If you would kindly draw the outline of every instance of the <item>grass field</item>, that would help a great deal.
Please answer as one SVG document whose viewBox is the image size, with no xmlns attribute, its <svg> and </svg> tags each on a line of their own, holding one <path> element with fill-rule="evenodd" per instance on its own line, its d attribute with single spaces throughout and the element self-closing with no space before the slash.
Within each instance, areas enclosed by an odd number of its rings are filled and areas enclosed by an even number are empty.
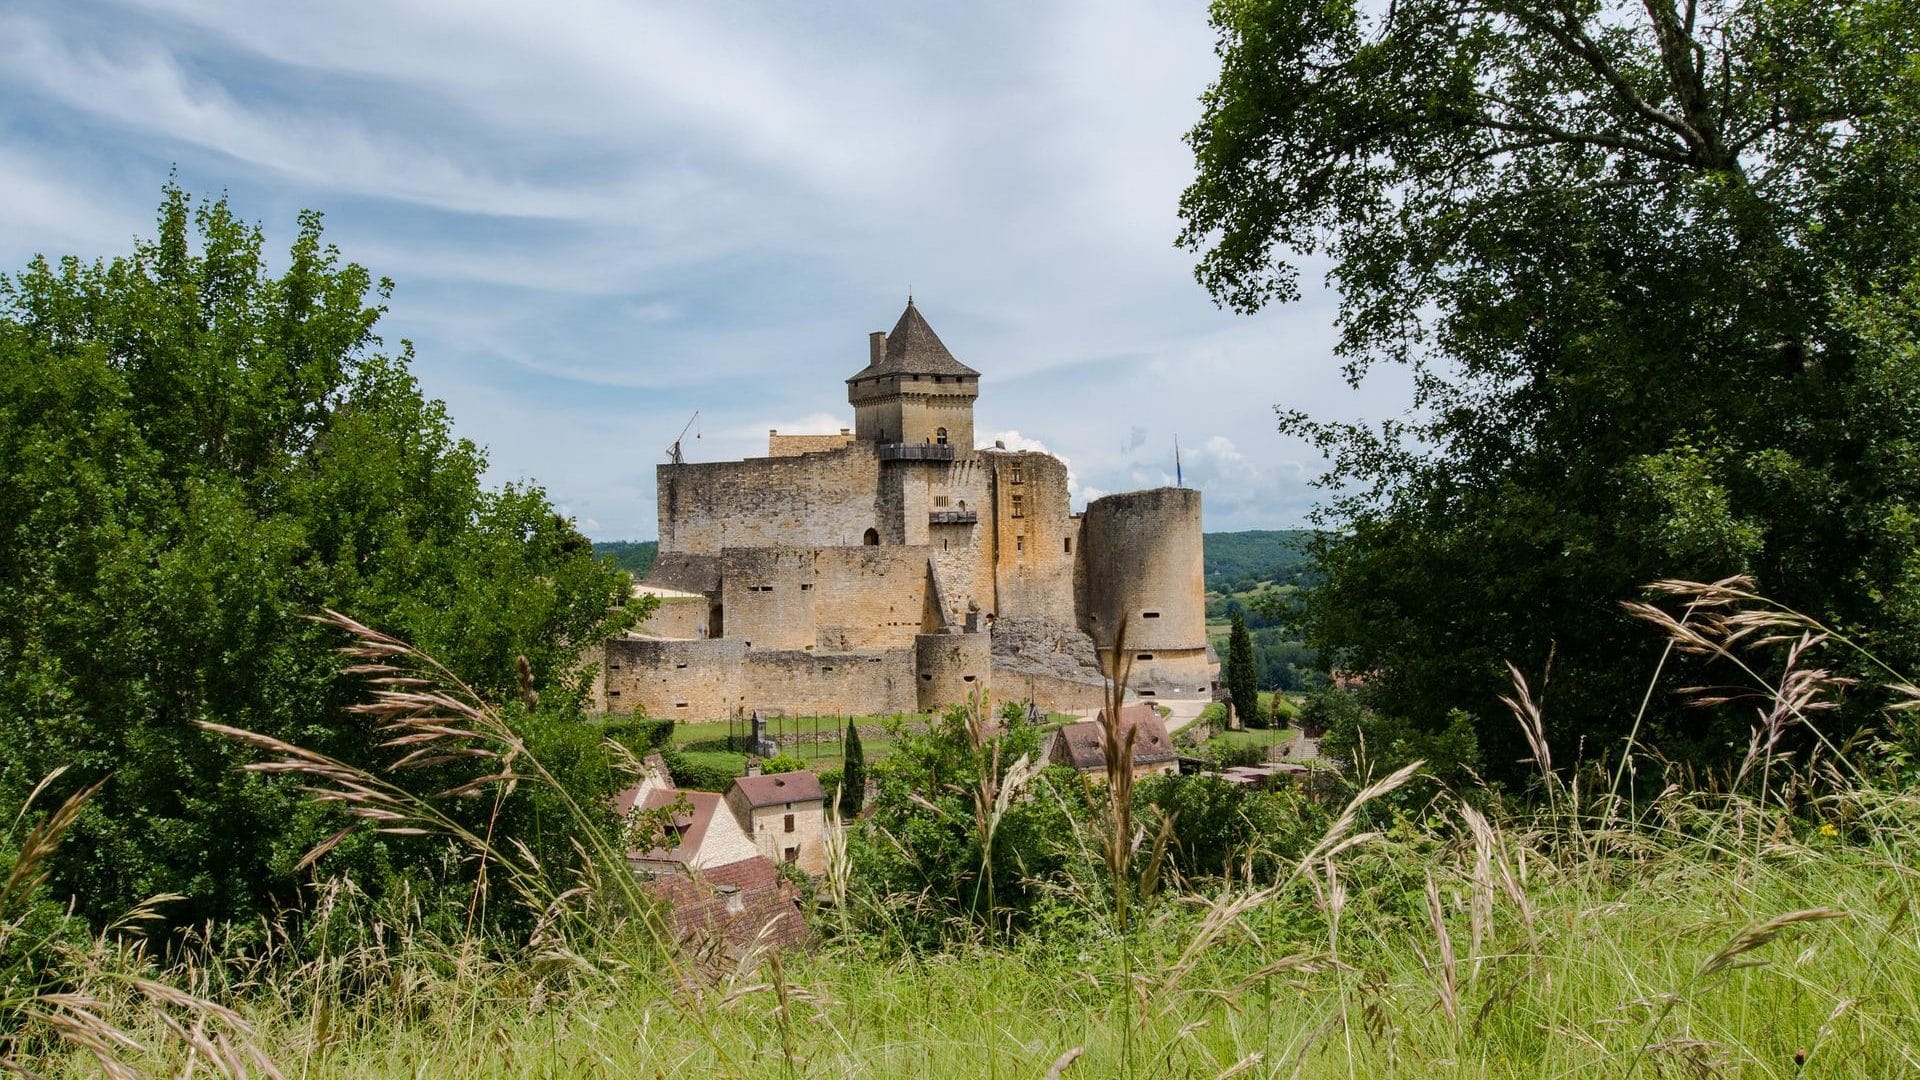
<svg viewBox="0 0 1920 1080">
<path fill-rule="evenodd" d="M 862 939 L 831 940 L 813 953 L 673 969 L 615 941 L 546 970 L 529 957 L 488 958 L 405 933 L 375 942 L 370 930 L 350 957 L 241 983 L 242 971 L 200 970 L 197 986 L 226 996 L 288 1077 L 515 1076 L 1037 1077 L 1076 1051 L 1058 1076 L 1461 1077 L 1890 1077 L 1919 1075 L 1920 906 L 1920 810 L 1912 797 L 1854 794 L 1828 803 L 1825 829 L 1756 804 L 1664 796 L 1632 820 L 1581 812 L 1475 820 L 1437 803 L 1423 826 L 1407 823 L 1278 877 L 1165 897 L 1127 936 L 1117 936 L 1094 905 L 1041 938 L 908 955 Z M 34 1062 L 52 1075 L 92 1075 L 91 1060 L 76 1055 Z M 134 1058 L 147 1074 L 181 1073 L 182 1056 Z M 142 1045 L 166 1046 L 160 1031 L 132 1027 Z M 831 936 L 830 909 L 816 920 Z"/>
</svg>

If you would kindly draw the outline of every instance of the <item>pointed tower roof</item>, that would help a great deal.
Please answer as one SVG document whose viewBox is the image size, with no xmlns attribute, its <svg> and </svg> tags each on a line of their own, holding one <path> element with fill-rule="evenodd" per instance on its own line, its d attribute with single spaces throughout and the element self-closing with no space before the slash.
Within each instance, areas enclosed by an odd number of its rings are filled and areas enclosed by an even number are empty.
<svg viewBox="0 0 1920 1080">
<path fill-rule="evenodd" d="M 851 377 L 847 381 L 897 374 L 963 376 L 979 377 L 979 373 L 955 359 L 922 315 L 909 297 L 907 305 L 892 331 L 887 335 L 884 355 Z"/>
</svg>

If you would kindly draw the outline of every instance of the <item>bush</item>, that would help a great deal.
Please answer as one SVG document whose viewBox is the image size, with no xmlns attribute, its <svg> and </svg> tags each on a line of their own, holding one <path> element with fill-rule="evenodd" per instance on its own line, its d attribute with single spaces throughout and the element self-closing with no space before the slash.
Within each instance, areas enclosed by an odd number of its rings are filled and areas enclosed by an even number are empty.
<svg viewBox="0 0 1920 1080">
<path fill-rule="evenodd" d="M 732 755 L 690 754 L 684 751 L 669 749 L 662 754 L 674 784 L 681 788 L 700 791 L 725 791 L 739 775 L 738 767 L 731 764 Z"/>
<path fill-rule="evenodd" d="M 636 754 L 643 755 L 672 747 L 676 721 L 671 718 L 652 719 L 637 713 L 631 717 L 619 719 L 609 718 L 605 726 L 605 735 L 619 743 Z"/>
<path fill-rule="evenodd" d="M 764 759 L 761 766 L 763 774 L 775 774 L 800 771 L 807 769 L 807 763 L 799 758 L 782 752 L 770 758 Z"/>
</svg>

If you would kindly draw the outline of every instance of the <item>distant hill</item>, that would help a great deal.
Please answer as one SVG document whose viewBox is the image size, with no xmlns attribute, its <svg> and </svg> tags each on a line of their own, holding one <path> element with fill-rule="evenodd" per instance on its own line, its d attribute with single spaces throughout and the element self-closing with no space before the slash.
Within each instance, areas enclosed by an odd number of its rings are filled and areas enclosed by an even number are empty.
<svg viewBox="0 0 1920 1080">
<path fill-rule="evenodd" d="M 1314 533 L 1309 530 L 1254 530 L 1250 531 L 1205 533 L 1204 538 L 1205 585 L 1211 590 L 1222 593 L 1241 592 L 1269 579 L 1279 585 L 1303 585 L 1312 576 L 1313 564 L 1303 549 Z"/>
<path fill-rule="evenodd" d="M 1263 581 L 1271 580 L 1280 585 L 1304 583 L 1313 566 L 1302 549 L 1312 534 L 1307 530 L 1258 530 L 1250 531 L 1205 533 L 1205 578 L 1208 589 L 1223 593 L 1244 591 Z M 593 544 L 596 555 L 613 557 L 614 563 L 638 577 L 646 575 L 657 556 L 658 541 L 600 541 Z"/>
<path fill-rule="evenodd" d="M 630 572 L 637 578 L 642 577 L 649 571 L 655 560 L 658 552 L 658 541 L 598 541 L 593 544 L 594 553 L 599 556 L 610 556 L 617 566 Z"/>
</svg>

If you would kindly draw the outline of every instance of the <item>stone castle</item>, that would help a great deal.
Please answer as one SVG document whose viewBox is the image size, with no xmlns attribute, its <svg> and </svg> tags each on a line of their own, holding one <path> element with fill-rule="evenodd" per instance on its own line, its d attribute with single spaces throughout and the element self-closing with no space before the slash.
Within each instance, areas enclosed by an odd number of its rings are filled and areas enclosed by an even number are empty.
<svg viewBox="0 0 1920 1080">
<path fill-rule="evenodd" d="M 1205 634 L 1200 493 L 1179 487 L 1104 496 L 1071 513 L 1065 464 L 1048 453 L 976 446 L 973 412 L 982 376 L 953 357 L 911 300 L 890 333 L 871 333 L 867 364 L 846 380 L 855 426 L 825 436 L 770 433 L 767 457 L 715 463 L 668 462 L 657 469 L 659 556 L 639 590 L 661 601 L 643 627 L 606 644 L 600 691 L 602 708 L 689 720 L 711 720 L 759 712 L 810 715 L 911 713 L 969 701 L 1031 701 L 1040 708 L 1080 711 L 1100 706 L 1105 661 L 1124 620 L 1130 697 L 1147 700 L 1209 698 L 1219 669 Z"/>
</svg>

